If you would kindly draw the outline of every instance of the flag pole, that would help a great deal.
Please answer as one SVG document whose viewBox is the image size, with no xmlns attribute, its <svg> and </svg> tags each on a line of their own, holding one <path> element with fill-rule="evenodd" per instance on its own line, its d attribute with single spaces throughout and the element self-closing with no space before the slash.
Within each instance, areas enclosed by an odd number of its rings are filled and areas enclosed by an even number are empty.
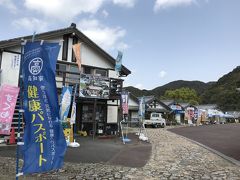
<svg viewBox="0 0 240 180">
<path fill-rule="evenodd" d="M 26 43 L 26 41 L 22 40 L 21 41 L 21 56 L 19 72 L 19 85 L 20 89 L 19 94 L 19 104 L 18 121 L 18 125 L 17 136 L 17 140 L 16 157 L 16 180 L 18 180 L 18 177 L 24 174 L 20 173 L 19 172 L 19 155 L 20 147 L 18 147 L 23 145 L 23 142 L 20 142 L 20 124 L 21 120 L 23 117 L 24 110 L 23 109 L 23 104 L 22 100 L 23 92 L 23 84 L 22 79 L 23 81 L 22 68 L 24 52 L 24 46 Z"/>
<path fill-rule="evenodd" d="M 82 61 L 81 63 L 82 57 L 81 48 L 83 44 L 83 42 L 79 42 L 76 44 L 74 44 L 72 48 L 73 48 L 73 50 L 76 60 L 77 66 L 78 64 L 79 72 L 79 82 L 78 97 L 82 96 L 81 95 L 81 91 L 80 93 L 81 89 L 81 65 Z M 83 128 L 83 123 L 81 123 L 81 132 Z M 75 124 L 75 134 L 76 132 L 77 127 Z M 74 98 L 75 101 L 76 96 L 76 92 Z M 76 86 L 76 91 L 77 89 L 77 84 Z"/>
<path fill-rule="evenodd" d="M 75 103 L 75 109 L 76 107 L 76 97 L 77 89 L 78 85 L 76 84 L 74 89 L 73 98 L 73 103 Z M 75 117 L 75 122 L 73 125 L 71 122 L 71 127 L 73 134 L 73 142 L 74 140 L 74 133 L 76 133 L 76 125 L 74 129 L 74 124 L 76 124 L 76 115 Z M 73 104 L 72 107 L 73 109 Z M 71 115 L 72 117 L 72 112 Z M 76 111 L 75 112 L 76 114 Z"/>
<path fill-rule="evenodd" d="M 120 77 L 120 72 L 122 68 L 122 59 L 123 53 L 120 51 L 118 51 L 118 53 L 117 57 L 115 61 L 115 70 L 117 73 L 117 78 L 119 81 Z M 123 117 L 122 102 L 121 95 L 120 98 L 120 122 L 118 118 L 118 133 L 120 137 L 120 133 L 122 134 L 122 138 L 124 138 L 123 129 L 123 127 L 121 123 L 123 121 Z M 122 85 L 121 87 L 121 93 L 122 91 Z M 125 145 L 125 140 L 124 143 Z"/>
</svg>

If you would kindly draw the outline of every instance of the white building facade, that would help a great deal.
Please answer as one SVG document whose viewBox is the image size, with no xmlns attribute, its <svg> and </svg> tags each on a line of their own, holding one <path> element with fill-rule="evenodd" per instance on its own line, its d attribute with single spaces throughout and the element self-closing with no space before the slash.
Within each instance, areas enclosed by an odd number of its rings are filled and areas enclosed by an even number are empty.
<svg viewBox="0 0 240 180">
<path fill-rule="evenodd" d="M 73 86 L 78 88 L 76 97 L 77 109 L 77 114 L 75 130 L 80 130 L 85 131 L 89 134 L 93 135 L 116 134 L 119 118 L 121 118 L 119 113 L 120 99 L 120 94 L 123 81 L 121 77 L 129 75 L 131 73 L 127 68 L 123 66 L 119 74 L 115 71 L 115 59 L 112 57 L 77 29 L 75 24 L 72 23 L 70 27 L 35 35 L 35 41 L 57 42 L 61 45 L 56 70 L 56 78 L 58 93 L 60 96 L 62 86 Z M 1 84 L 8 84 L 18 86 L 19 82 L 19 73 L 21 58 L 21 43 L 23 39 L 29 41 L 33 38 L 30 36 L 25 36 L 0 42 L 0 56 L 1 78 L 0 80 Z M 91 87 L 91 93 L 86 95 L 80 96 L 81 94 L 79 88 L 82 84 L 82 77 L 95 79 Z M 77 43 L 81 43 L 80 53 L 81 55 L 81 72 L 79 71 L 73 51 L 72 46 Z M 17 110 L 14 116 L 15 127 L 16 126 Z M 96 91 L 98 94 L 94 94 Z"/>
</svg>

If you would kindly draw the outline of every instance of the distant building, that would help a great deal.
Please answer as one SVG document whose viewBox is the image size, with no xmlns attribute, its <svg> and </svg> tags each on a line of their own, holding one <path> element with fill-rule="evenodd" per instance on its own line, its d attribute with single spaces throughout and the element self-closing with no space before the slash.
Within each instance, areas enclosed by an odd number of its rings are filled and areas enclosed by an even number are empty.
<svg viewBox="0 0 240 180">
<path fill-rule="evenodd" d="M 145 100 L 145 119 L 149 119 L 152 112 L 158 112 L 164 114 L 166 117 L 168 112 L 169 113 L 171 110 L 168 106 L 158 99 L 156 97 L 152 96 L 144 96 Z M 129 117 L 131 125 L 133 126 L 137 123 L 138 123 L 139 118 L 138 114 L 139 106 L 139 101 L 140 97 L 136 97 L 130 93 L 129 108 Z"/>
<path fill-rule="evenodd" d="M 160 100 L 153 96 L 147 96 L 145 97 L 146 109 L 146 116 L 145 114 L 146 119 L 150 119 L 150 115 L 152 112 L 156 112 L 164 114 L 169 113 L 171 110 L 167 105 Z"/>
</svg>

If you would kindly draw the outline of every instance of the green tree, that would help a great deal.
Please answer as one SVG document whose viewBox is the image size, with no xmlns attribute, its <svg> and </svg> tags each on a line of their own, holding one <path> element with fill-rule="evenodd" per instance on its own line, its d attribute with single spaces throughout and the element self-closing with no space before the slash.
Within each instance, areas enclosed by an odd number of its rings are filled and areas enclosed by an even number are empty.
<svg viewBox="0 0 240 180">
<path fill-rule="evenodd" d="M 219 95 L 219 97 L 217 103 L 217 104 L 220 109 L 224 111 L 239 111 L 240 107 L 240 92 L 235 91 L 231 90 L 224 90 L 226 91 L 222 91 Z"/>
<path fill-rule="evenodd" d="M 197 94 L 197 93 L 194 89 L 186 88 L 182 87 L 184 88 L 182 88 L 174 90 L 169 90 L 165 91 L 165 93 L 163 97 L 163 99 L 174 99 L 175 101 L 182 102 L 187 102 L 193 105 L 195 105 L 199 104 L 200 100 L 200 99 Z"/>
</svg>

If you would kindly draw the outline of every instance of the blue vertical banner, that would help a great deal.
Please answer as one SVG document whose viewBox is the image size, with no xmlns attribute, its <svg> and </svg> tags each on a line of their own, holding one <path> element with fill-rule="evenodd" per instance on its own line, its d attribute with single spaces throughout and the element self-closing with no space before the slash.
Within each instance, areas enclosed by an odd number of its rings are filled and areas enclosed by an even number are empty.
<svg viewBox="0 0 240 180">
<path fill-rule="evenodd" d="M 76 122 L 76 102 L 73 102 L 72 105 L 72 109 L 71 113 L 70 124 L 75 124 Z"/>
<path fill-rule="evenodd" d="M 120 72 L 121 71 L 122 63 L 122 59 L 123 53 L 120 51 L 118 51 L 118 54 L 116 60 L 115 67 L 115 71 Z"/>
<path fill-rule="evenodd" d="M 61 100 L 60 113 L 60 121 L 62 122 L 66 122 L 67 120 L 67 119 L 69 112 L 70 107 L 72 98 L 72 92 L 73 88 L 71 87 L 63 87 L 62 90 Z"/>
<path fill-rule="evenodd" d="M 145 97 L 144 96 L 140 98 L 139 101 L 139 109 L 138 114 L 140 118 L 144 118 L 145 116 Z"/>
<path fill-rule="evenodd" d="M 24 162 L 22 170 L 23 174 L 46 172 L 52 170 L 61 168 L 63 164 L 63 161 L 66 150 L 66 141 L 63 132 L 62 126 L 59 119 L 59 111 L 58 100 L 55 76 L 56 67 L 56 63 L 60 47 L 58 43 L 43 43 L 41 46 L 40 42 L 28 42 L 25 46 L 25 50 L 23 58 L 22 71 L 23 76 L 24 98 L 23 100 L 25 125 L 24 130 L 24 137 L 23 158 Z"/>
</svg>

